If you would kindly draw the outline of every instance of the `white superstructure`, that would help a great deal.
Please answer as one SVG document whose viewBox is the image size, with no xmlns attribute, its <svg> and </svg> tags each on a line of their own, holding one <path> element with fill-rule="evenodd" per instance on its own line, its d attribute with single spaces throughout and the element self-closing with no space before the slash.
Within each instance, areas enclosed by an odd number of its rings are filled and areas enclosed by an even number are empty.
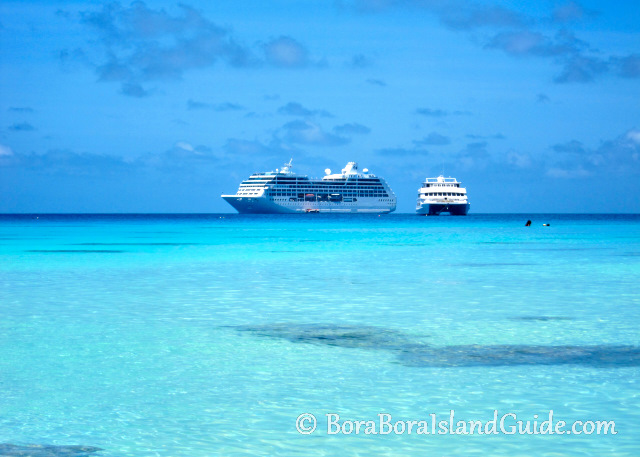
<svg viewBox="0 0 640 457">
<path fill-rule="evenodd" d="M 359 172 L 357 162 L 349 162 L 341 172 L 332 174 L 330 169 L 325 170 L 325 176 L 321 179 L 311 179 L 304 175 L 299 175 L 291 171 L 293 162 L 289 161 L 281 169 L 270 172 L 256 173 L 241 183 L 236 194 L 221 196 L 240 213 L 309 213 L 322 212 L 351 213 L 389 213 L 396 209 L 396 196 L 384 179 L 369 172 L 366 168 Z"/>
<path fill-rule="evenodd" d="M 436 178 L 426 178 L 418 192 L 418 197 L 416 210 L 417 214 L 424 215 L 438 215 L 442 213 L 448 213 L 452 215 L 466 215 L 470 207 L 467 196 L 467 191 L 455 178 L 440 176 Z"/>
</svg>

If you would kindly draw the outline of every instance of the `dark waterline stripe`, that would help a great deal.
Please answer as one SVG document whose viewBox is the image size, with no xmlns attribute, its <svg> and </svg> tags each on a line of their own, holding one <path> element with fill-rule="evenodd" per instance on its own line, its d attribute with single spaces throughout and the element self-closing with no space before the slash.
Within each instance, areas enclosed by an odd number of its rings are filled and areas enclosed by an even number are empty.
<svg viewBox="0 0 640 457">
<path fill-rule="evenodd" d="M 120 250 L 69 250 L 71 249 L 63 250 L 58 250 L 36 249 L 31 250 L 26 250 L 23 252 L 32 253 L 76 253 L 80 254 L 91 253 L 124 253 L 128 251 Z"/>
<path fill-rule="evenodd" d="M 75 243 L 70 245 L 75 246 L 193 246 L 202 245 L 202 243 L 194 243 L 188 242 L 184 243 L 180 242 L 139 242 L 141 243 L 123 242 L 120 243 L 116 242 L 88 242 L 84 243 Z"/>
</svg>

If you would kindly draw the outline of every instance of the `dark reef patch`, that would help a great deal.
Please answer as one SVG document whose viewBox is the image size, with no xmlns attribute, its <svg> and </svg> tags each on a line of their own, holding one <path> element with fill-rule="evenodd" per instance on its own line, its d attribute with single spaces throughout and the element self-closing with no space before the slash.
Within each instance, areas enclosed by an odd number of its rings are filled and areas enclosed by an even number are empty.
<svg viewBox="0 0 640 457">
<path fill-rule="evenodd" d="M 6 443 L 0 443 L 0 456 L 5 457 L 84 457 L 91 453 L 97 452 L 103 449 L 91 446 L 69 445 L 17 445 Z"/>
<path fill-rule="evenodd" d="M 411 342 L 401 333 L 397 331 L 373 326 L 360 326 L 325 324 L 274 324 L 250 326 L 239 326 L 234 328 L 239 331 L 251 333 L 258 336 L 277 338 L 282 338 L 295 343 L 302 343 L 333 346 L 350 348 L 381 349 L 391 350 L 396 349 Z"/>
<path fill-rule="evenodd" d="M 562 316 L 513 316 L 508 318 L 512 320 L 533 321 L 538 321 L 542 322 L 549 321 L 561 321 L 576 320 L 572 317 Z"/>
<path fill-rule="evenodd" d="M 577 251 L 591 251 L 597 249 L 607 249 L 605 248 L 600 248 L 592 247 L 588 248 L 576 247 L 543 247 L 539 248 L 524 248 L 520 250 L 535 251 L 560 252 Z"/>
<path fill-rule="evenodd" d="M 610 368 L 640 366 L 640 347 L 632 346 L 595 345 L 591 346 L 547 346 L 525 345 L 462 345 L 458 346 L 432 347 L 417 347 L 412 350 L 404 350 L 398 357 L 398 361 L 404 365 L 415 367 L 454 367 L 487 366 L 544 365 L 580 365 L 605 368 Z"/>
<path fill-rule="evenodd" d="M 438 347 L 423 343 L 424 335 L 408 335 L 396 330 L 372 326 L 321 324 L 296 324 L 280 323 L 278 324 L 237 326 L 230 328 L 260 337 L 279 338 L 295 343 L 299 343 L 371 350 L 382 350 L 397 355 L 397 362 L 408 367 L 454 367 L 536 365 L 578 365 L 602 368 L 612 368 L 640 366 L 640 347 L 619 345 L 595 345 L 583 346 L 561 345 L 552 346 L 534 345 L 457 345 Z M 571 319 L 562 317 L 538 316 L 524 316 L 525 320 L 538 320 Z"/>
</svg>

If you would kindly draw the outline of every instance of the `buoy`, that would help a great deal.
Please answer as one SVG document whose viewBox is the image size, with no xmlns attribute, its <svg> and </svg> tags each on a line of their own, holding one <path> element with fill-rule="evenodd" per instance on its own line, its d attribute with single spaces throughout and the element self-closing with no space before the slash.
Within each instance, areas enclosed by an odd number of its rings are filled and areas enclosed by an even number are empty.
<svg viewBox="0 0 640 457">
<path fill-rule="evenodd" d="M 543 226 L 550 226 L 550 224 L 543 224 Z"/>
</svg>

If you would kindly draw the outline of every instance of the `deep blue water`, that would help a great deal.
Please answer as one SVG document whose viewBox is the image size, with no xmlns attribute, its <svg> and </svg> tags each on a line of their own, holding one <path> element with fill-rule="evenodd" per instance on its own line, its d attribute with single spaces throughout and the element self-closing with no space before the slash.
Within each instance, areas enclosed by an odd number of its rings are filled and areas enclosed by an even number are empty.
<svg viewBox="0 0 640 457">
<path fill-rule="evenodd" d="M 104 449 L 99 456 L 328 455 L 517 455 L 636 456 L 640 450 L 640 215 L 477 215 L 450 217 L 320 215 L 214 215 L 0 215 L 0 443 L 93 446 Z M 325 434 L 327 412 L 355 420 L 376 419 L 378 413 L 390 413 L 395 420 L 421 420 L 433 413 L 446 419 L 451 409 L 462 420 L 489 420 L 495 409 L 528 420 L 552 411 L 563 421 L 615 420 L 617 435 L 374 436 Z M 308 436 L 297 433 L 294 420 L 306 411 L 319 417 L 318 431 Z M 58 456 L 75 450 L 46 448 Z M 10 455 L 11 448 L 0 444 L 0 455 Z"/>
</svg>

